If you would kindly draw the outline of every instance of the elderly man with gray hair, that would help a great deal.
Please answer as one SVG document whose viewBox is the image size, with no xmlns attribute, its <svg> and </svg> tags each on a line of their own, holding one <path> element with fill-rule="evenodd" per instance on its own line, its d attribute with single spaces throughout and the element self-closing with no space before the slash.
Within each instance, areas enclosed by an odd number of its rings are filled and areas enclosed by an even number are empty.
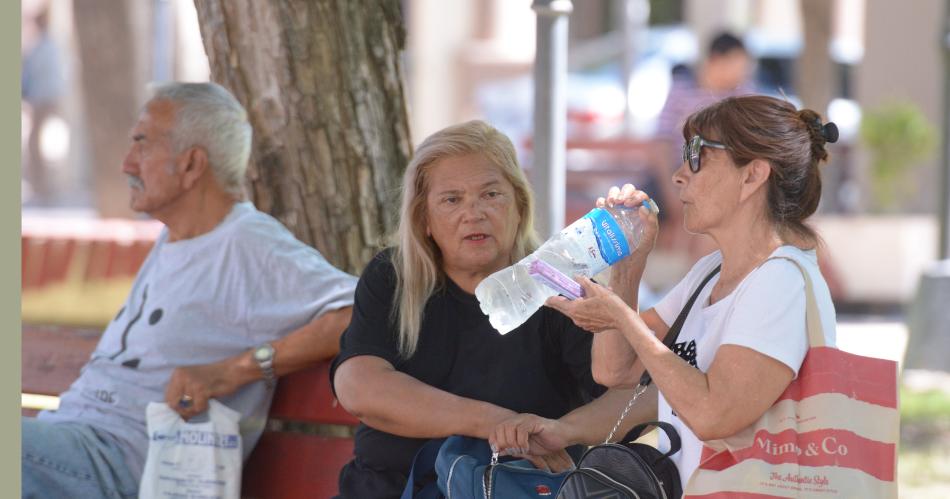
<svg viewBox="0 0 950 499">
<path fill-rule="evenodd" d="M 244 109 L 226 89 L 213 83 L 170 83 L 155 87 L 131 133 L 131 146 L 121 168 L 131 187 L 131 207 L 161 221 L 166 225 L 136 278 L 126 302 L 109 325 L 77 381 L 61 397 L 60 408 L 22 421 L 22 497 L 136 497 L 147 451 L 146 404 L 163 400 L 187 419 L 205 411 L 212 397 L 242 414 L 241 429 L 245 458 L 263 431 L 276 377 L 331 357 L 338 351 L 339 336 L 349 322 L 355 278 L 332 267 L 317 251 L 296 240 L 285 227 L 244 200 L 243 181 L 253 134 Z"/>
</svg>

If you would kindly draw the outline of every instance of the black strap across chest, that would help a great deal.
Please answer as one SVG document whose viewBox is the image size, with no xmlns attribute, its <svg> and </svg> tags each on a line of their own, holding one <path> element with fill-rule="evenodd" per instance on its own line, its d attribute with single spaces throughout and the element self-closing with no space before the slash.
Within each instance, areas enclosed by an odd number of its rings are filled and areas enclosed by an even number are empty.
<svg viewBox="0 0 950 499">
<path fill-rule="evenodd" d="M 663 342 L 667 347 L 672 350 L 688 315 L 693 305 L 700 293 L 708 283 L 721 269 L 721 264 L 715 267 L 704 279 L 695 290 L 668 331 Z M 652 382 L 652 378 L 648 371 L 644 371 L 639 382 L 643 387 L 649 386 Z"/>
</svg>

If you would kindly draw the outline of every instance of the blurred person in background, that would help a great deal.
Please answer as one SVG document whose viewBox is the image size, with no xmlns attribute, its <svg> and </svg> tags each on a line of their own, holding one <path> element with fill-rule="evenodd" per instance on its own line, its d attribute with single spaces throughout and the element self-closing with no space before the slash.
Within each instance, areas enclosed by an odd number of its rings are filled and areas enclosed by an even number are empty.
<svg viewBox="0 0 950 499">
<path fill-rule="evenodd" d="M 53 199 L 54 181 L 50 177 L 49 166 L 41 148 L 41 133 L 45 124 L 57 113 L 60 99 L 65 94 L 66 84 L 65 73 L 60 49 L 50 34 L 49 25 L 50 6 L 46 0 L 25 0 L 22 5 L 21 18 L 21 103 L 22 113 L 25 117 L 23 131 L 26 135 L 26 147 L 23 153 L 23 172 L 27 190 L 23 194 L 24 201 L 34 200 L 41 204 L 47 204 Z"/>
<path fill-rule="evenodd" d="M 135 278 L 127 301 L 107 327 L 80 376 L 61 397 L 58 410 L 21 420 L 22 497 L 136 498 L 147 452 L 146 405 L 163 401 L 187 420 L 205 411 L 212 397 L 239 413 L 243 456 L 248 457 L 263 430 L 277 378 L 334 356 L 338 350 L 339 338 L 350 317 L 355 278 L 332 267 L 317 251 L 296 239 L 283 225 L 245 200 L 243 184 L 253 135 L 244 108 L 227 90 L 215 83 L 170 83 L 157 86 L 130 134 L 131 143 L 121 168 L 129 183 L 132 209 L 158 219 L 166 225 Z"/>
<path fill-rule="evenodd" d="M 742 41 L 732 33 L 722 32 L 711 40 L 705 60 L 695 72 L 686 71 L 681 68 L 675 71 L 671 88 L 659 117 L 650 164 L 652 174 L 650 184 L 661 205 L 660 221 L 663 228 L 660 232 L 658 246 L 664 250 L 685 253 L 688 265 L 714 248 L 712 242 L 704 236 L 691 236 L 682 230 L 682 204 L 679 199 L 674 185 L 670 180 L 670 173 L 681 161 L 680 152 L 684 142 L 681 131 L 688 116 L 709 105 L 731 96 L 751 94 L 755 90 L 750 78 L 753 62 Z"/>
</svg>

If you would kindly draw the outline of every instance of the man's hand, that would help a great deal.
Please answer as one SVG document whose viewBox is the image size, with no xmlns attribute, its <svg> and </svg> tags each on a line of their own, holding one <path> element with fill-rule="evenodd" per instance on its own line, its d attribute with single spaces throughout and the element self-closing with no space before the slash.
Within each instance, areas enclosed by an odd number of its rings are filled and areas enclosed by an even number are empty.
<svg viewBox="0 0 950 499">
<path fill-rule="evenodd" d="M 234 392 L 241 385 L 236 382 L 237 378 L 228 374 L 233 372 L 228 366 L 228 361 L 210 364 L 189 366 L 176 368 L 173 372 L 165 392 L 165 400 L 168 406 L 180 414 L 183 419 L 187 420 L 208 409 L 208 399 L 224 396 Z"/>
<path fill-rule="evenodd" d="M 186 420 L 206 410 L 208 406 L 208 399 L 229 395 L 246 384 L 262 379 L 263 373 L 249 350 L 235 356 L 210 364 L 179 367 L 173 371 L 165 392 L 165 402 Z M 313 319 L 309 323 L 270 343 L 275 350 L 273 368 L 277 376 L 282 376 L 311 366 L 318 362 L 328 360 L 338 353 L 340 336 L 349 323 L 352 307 L 344 307 L 323 314 Z"/>
</svg>

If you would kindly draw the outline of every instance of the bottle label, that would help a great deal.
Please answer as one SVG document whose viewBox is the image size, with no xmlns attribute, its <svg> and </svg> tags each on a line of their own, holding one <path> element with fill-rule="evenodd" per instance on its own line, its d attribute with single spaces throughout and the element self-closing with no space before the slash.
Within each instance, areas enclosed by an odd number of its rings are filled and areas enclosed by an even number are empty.
<svg viewBox="0 0 950 499">
<path fill-rule="evenodd" d="M 595 208 L 583 217 L 589 219 L 593 226 L 593 230 L 601 256 L 605 260 L 608 265 L 612 265 L 630 254 L 630 249 L 625 236 L 621 228 L 606 209 L 599 208 Z"/>
<path fill-rule="evenodd" d="M 579 219 L 561 231 L 561 237 L 574 243 L 577 251 L 572 251 L 561 255 L 569 258 L 573 268 L 561 269 L 569 275 L 580 272 L 591 276 L 610 266 L 603 257 L 600 250 L 592 220 L 586 216 Z"/>
</svg>

